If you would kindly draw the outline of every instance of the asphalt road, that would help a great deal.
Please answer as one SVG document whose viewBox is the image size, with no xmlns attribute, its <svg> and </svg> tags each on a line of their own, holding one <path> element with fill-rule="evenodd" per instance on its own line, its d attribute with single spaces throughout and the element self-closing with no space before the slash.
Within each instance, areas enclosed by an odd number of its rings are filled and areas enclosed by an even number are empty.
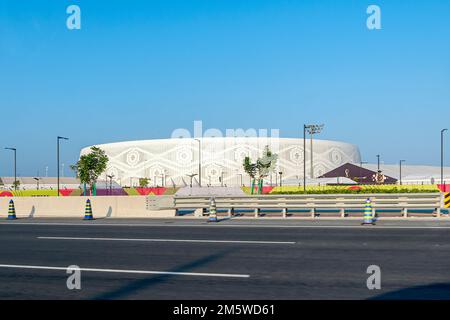
<svg viewBox="0 0 450 320">
<path fill-rule="evenodd" d="M 450 222 L 380 222 L 375 226 L 360 226 L 358 221 L 285 221 L 281 220 L 261 221 L 225 221 L 209 224 L 204 221 L 176 219 L 158 220 L 98 220 L 91 222 L 68 220 L 24 219 L 0 222 L 0 299 L 450 299 Z M 66 286 L 67 274 L 65 268 L 74 264 L 81 268 L 81 290 L 68 290 Z M 366 285 L 367 269 L 371 264 L 381 267 L 381 290 L 369 290 Z"/>
</svg>

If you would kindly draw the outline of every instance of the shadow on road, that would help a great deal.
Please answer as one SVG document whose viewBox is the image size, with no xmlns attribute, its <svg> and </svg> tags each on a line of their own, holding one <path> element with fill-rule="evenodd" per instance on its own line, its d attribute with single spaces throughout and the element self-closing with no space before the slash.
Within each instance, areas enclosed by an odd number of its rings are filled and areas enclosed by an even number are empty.
<svg viewBox="0 0 450 320">
<path fill-rule="evenodd" d="M 28 217 L 29 218 L 31 219 L 34 218 L 35 213 L 36 209 L 35 211 L 35 206 L 33 205 L 30 213 Z"/>
<path fill-rule="evenodd" d="M 407 288 L 386 293 L 370 298 L 369 300 L 450 300 L 450 283 L 436 283 L 431 285 L 418 286 Z"/>
<path fill-rule="evenodd" d="M 168 280 L 173 277 L 180 277 L 177 275 L 154 275 L 147 278 L 143 279 L 136 280 L 126 285 L 111 292 L 104 293 L 96 296 L 90 299 L 99 300 L 124 299 L 130 295 L 138 293 L 138 291 L 143 290 Z M 215 254 L 207 256 L 197 260 L 171 269 L 166 271 L 173 272 L 188 272 L 193 269 L 203 265 L 205 265 L 227 255 L 230 252 L 235 250 L 232 249 L 227 249 Z"/>
</svg>

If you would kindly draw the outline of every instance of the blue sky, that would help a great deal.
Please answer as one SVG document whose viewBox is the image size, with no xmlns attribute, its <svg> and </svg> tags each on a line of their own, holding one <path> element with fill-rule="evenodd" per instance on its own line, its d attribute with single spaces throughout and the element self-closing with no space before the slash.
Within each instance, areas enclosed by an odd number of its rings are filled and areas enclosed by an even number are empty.
<svg viewBox="0 0 450 320">
<path fill-rule="evenodd" d="M 118 141 L 169 137 L 175 128 L 193 128 L 193 120 L 202 120 L 204 128 L 280 128 L 282 137 L 299 137 L 303 123 L 325 123 L 325 129 L 319 138 L 348 141 L 359 145 L 365 161 L 375 162 L 378 152 L 386 163 L 393 163 L 405 158 L 409 164 L 439 164 L 440 129 L 450 125 L 450 0 L 333 1 L 226 0 L 70 1 L 55 0 L 39 1 L 0 0 L 0 106 L 2 113 L 0 146 L 17 146 L 19 175 L 43 174 L 45 166 L 49 166 L 49 176 L 56 173 L 55 147 L 57 134 L 70 137 L 70 141 L 63 143 L 61 159 L 67 165 L 75 162 L 81 148 L 88 145 Z M 382 30 L 368 31 L 366 9 L 371 3 L 380 6 L 382 14 Z M 68 30 L 66 9 L 71 3 L 81 7 L 81 30 Z M 0 149 L 0 175 L 12 175 L 11 153 Z M 450 164 L 450 133 L 447 141 L 446 164 Z"/>
</svg>

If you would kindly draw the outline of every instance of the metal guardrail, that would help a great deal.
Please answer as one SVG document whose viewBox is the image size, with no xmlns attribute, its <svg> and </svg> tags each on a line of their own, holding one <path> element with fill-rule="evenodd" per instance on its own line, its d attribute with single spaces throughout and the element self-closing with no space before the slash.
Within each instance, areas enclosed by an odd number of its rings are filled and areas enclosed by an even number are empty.
<svg viewBox="0 0 450 320">
<path fill-rule="evenodd" d="M 444 205 L 444 195 L 440 193 L 412 193 L 410 194 L 318 194 L 296 195 L 253 195 L 219 197 L 215 197 L 216 204 L 218 209 L 226 210 L 229 214 L 233 214 L 235 210 L 253 210 L 255 216 L 259 216 L 261 210 L 279 210 L 285 218 L 289 212 L 308 212 L 313 216 L 317 216 L 320 211 L 338 211 L 343 218 L 350 211 L 354 211 L 363 210 L 366 198 L 370 198 L 375 212 L 392 211 L 400 212 L 404 217 L 408 217 L 408 211 L 416 211 L 425 210 L 434 212 L 436 216 L 440 216 Z M 147 209 L 173 209 L 180 210 L 191 209 L 204 211 L 209 207 L 210 201 L 210 197 L 200 197 L 196 196 L 190 197 L 164 196 L 147 197 Z"/>
</svg>

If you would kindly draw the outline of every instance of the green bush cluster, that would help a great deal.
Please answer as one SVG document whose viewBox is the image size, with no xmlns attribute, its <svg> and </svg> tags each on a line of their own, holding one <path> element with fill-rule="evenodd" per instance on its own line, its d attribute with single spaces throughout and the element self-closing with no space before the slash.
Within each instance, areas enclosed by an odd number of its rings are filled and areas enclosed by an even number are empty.
<svg viewBox="0 0 450 320">
<path fill-rule="evenodd" d="M 362 194 L 391 193 L 432 193 L 439 192 L 439 189 L 434 190 L 419 188 L 407 188 L 397 187 L 387 188 L 365 187 L 361 189 L 346 189 L 335 187 L 337 188 L 328 188 L 321 190 L 306 190 L 306 193 L 302 190 L 289 190 L 285 191 L 281 190 L 273 191 L 269 194 Z"/>
</svg>

